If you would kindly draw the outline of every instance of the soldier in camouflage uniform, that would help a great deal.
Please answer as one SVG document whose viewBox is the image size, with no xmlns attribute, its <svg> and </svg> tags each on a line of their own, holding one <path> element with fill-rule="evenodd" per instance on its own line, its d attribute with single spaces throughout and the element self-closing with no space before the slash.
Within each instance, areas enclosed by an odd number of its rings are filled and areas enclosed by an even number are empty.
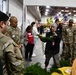
<svg viewBox="0 0 76 75">
<path fill-rule="evenodd" d="M 0 59 L 3 65 L 3 75 L 24 75 L 24 66 L 23 62 L 24 64 L 23 58 L 19 49 L 12 39 L 11 39 L 8 37 L 4 35 L 6 33 L 7 29 L 8 21 L 9 17 L 5 14 L 1 12 L 0 13 Z"/>
<path fill-rule="evenodd" d="M 75 56 L 73 56 L 75 60 L 76 56 L 76 27 L 74 27 L 74 33 L 73 31 L 74 39 L 74 50 L 73 55 Z"/>
<path fill-rule="evenodd" d="M 14 16 L 13 15 L 10 19 L 10 25 L 6 34 L 7 36 L 11 37 L 21 50 L 23 42 L 23 37 L 21 31 L 17 26 L 18 25 L 18 21 L 16 17 Z"/>
<path fill-rule="evenodd" d="M 62 59 L 67 60 L 68 60 L 71 65 L 72 63 L 72 62 L 74 58 L 73 57 L 73 52 L 74 54 L 73 50 L 74 52 L 73 44 L 73 40 L 74 42 L 73 37 L 74 37 L 73 32 L 74 32 L 73 21 L 71 18 L 69 21 L 69 25 L 63 28 L 62 31 L 62 37 L 64 46 L 62 55 Z"/>
</svg>

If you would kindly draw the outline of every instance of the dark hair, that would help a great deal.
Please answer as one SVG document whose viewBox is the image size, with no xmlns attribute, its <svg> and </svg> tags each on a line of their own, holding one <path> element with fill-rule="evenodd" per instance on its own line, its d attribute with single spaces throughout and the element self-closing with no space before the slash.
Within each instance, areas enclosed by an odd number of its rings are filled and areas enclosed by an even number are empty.
<svg viewBox="0 0 76 75">
<path fill-rule="evenodd" d="M 56 18 L 55 23 L 59 21 L 59 19 L 57 19 Z"/>
<path fill-rule="evenodd" d="M 6 14 L 0 11 L 0 22 L 3 21 L 7 21 L 9 18 Z"/>
<path fill-rule="evenodd" d="M 32 26 L 30 25 L 26 28 L 26 32 L 29 32 L 30 29 L 32 29 Z"/>
<path fill-rule="evenodd" d="M 32 28 L 33 26 L 35 23 L 36 22 L 32 22 L 31 24 Z"/>
<path fill-rule="evenodd" d="M 70 18 L 69 23 L 73 23 L 73 19 L 71 19 Z"/>
</svg>

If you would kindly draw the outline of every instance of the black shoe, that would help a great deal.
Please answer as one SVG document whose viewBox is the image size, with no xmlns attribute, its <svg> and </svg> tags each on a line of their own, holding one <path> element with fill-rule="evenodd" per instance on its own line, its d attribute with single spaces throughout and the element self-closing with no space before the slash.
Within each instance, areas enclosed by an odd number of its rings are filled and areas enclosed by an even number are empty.
<svg viewBox="0 0 76 75">
<path fill-rule="evenodd" d="M 44 68 L 45 71 L 47 71 L 47 68 Z"/>
<path fill-rule="evenodd" d="M 30 60 L 28 59 L 25 60 L 28 62 L 30 62 Z"/>
<path fill-rule="evenodd" d="M 24 59 L 27 61 L 30 59 L 26 58 Z"/>
<path fill-rule="evenodd" d="M 29 61 L 32 61 L 31 57 L 30 59 L 29 57 Z"/>
</svg>

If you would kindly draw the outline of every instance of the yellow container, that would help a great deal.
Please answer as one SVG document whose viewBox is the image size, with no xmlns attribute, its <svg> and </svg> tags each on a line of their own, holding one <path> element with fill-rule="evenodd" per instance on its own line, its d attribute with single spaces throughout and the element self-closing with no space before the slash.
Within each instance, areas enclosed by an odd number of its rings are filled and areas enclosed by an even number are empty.
<svg viewBox="0 0 76 75">
<path fill-rule="evenodd" d="M 63 68 L 58 68 L 62 73 L 64 75 L 70 75 L 71 73 L 72 67 L 61 67 Z M 62 75 L 56 72 L 54 72 L 50 75 Z"/>
</svg>

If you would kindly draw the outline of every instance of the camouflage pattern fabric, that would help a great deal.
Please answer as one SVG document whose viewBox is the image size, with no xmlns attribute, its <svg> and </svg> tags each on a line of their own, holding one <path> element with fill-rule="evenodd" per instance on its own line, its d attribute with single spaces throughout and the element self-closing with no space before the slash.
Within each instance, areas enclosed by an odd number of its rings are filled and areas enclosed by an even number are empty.
<svg viewBox="0 0 76 75">
<path fill-rule="evenodd" d="M 71 65 L 74 58 L 74 27 L 72 27 L 66 26 L 68 27 L 64 27 L 62 30 L 62 37 L 64 43 L 65 41 L 64 47 L 63 45 L 64 49 L 63 47 L 62 59 L 67 60 L 70 62 Z"/>
<path fill-rule="evenodd" d="M 5 67 L 4 72 L 3 70 L 4 75 L 25 75 L 23 74 L 24 72 L 24 61 L 20 51 L 18 47 L 14 44 L 13 40 L 8 37 L 4 35 L 0 32 L 0 56 L 2 59 L 3 64 L 4 62 Z M 4 67 L 3 66 L 3 68 L 4 68 Z"/>
<path fill-rule="evenodd" d="M 16 44 L 21 45 L 19 44 L 23 44 L 23 37 L 21 32 L 19 28 L 17 27 L 15 28 L 11 26 L 10 27 L 9 25 L 8 30 L 6 34 L 8 36 L 12 38 Z"/>
<path fill-rule="evenodd" d="M 74 36 L 74 58 L 76 58 L 76 28 L 75 26 L 73 34 Z"/>
</svg>

